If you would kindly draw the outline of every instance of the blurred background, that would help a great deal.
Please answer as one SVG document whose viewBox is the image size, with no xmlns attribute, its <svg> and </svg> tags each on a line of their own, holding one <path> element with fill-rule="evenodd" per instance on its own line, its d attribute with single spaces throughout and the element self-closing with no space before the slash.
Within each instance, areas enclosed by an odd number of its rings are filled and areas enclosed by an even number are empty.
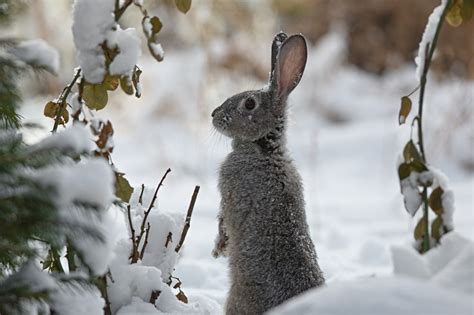
<svg viewBox="0 0 474 315">
<path fill-rule="evenodd" d="M 219 164 L 230 150 L 230 142 L 211 128 L 210 112 L 227 98 L 243 90 L 260 88 L 266 83 L 270 66 L 270 46 L 274 34 L 281 30 L 290 33 L 302 33 L 309 42 L 308 63 L 302 81 L 290 98 L 289 148 L 305 184 L 308 218 L 323 269 L 330 281 L 361 276 L 372 276 L 391 272 L 390 245 L 411 242 L 415 221 L 405 211 L 399 189 L 396 167 L 397 158 L 410 136 L 410 125 L 397 126 L 400 97 L 409 93 L 417 86 L 414 59 L 428 17 L 439 1 L 379 0 L 350 1 L 344 0 L 246 0 L 238 1 L 194 0 L 190 11 L 185 15 L 176 10 L 173 0 L 144 0 L 150 15 L 158 15 L 164 26 L 159 36 L 165 52 L 165 60 L 159 64 L 149 55 L 144 37 L 141 60 L 143 92 L 140 100 L 116 90 L 106 109 L 97 113 L 100 117 L 111 120 L 115 128 L 113 161 L 134 185 L 154 186 L 168 166 L 173 169 L 159 198 L 160 208 L 184 213 L 194 185 L 199 184 L 201 188 L 183 258 L 178 267 L 177 274 L 192 297 L 193 290 L 205 290 L 209 296 L 223 301 L 228 284 L 225 260 L 211 258 L 219 199 L 216 176 Z M 474 240 L 474 35 L 474 19 L 457 27 L 443 26 L 428 83 L 424 114 L 427 157 L 430 163 L 442 169 L 449 176 L 456 197 L 455 230 Z M 25 77 L 22 81 L 24 104 L 20 110 L 26 121 L 42 124 L 45 129 L 29 131 L 28 139 L 35 140 L 47 134 L 53 125 L 52 120 L 42 116 L 44 104 L 57 96 L 72 77 L 77 63 L 71 28 L 72 0 L 34 0 L 15 2 L 16 17 L 13 23 L 1 29 L 2 34 L 23 39 L 42 38 L 60 51 L 61 69 L 57 77 L 46 74 Z M 132 6 L 121 19 L 123 27 L 136 27 L 141 34 L 141 13 Z M 415 93 L 413 111 L 417 110 Z"/>
</svg>

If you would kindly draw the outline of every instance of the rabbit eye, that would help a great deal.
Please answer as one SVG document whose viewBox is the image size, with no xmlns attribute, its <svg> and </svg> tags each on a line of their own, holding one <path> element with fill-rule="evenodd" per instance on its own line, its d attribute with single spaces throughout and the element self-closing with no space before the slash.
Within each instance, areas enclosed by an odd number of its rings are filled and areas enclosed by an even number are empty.
<svg viewBox="0 0 474 315">
<path fill-rule="evenodd" d="M 247 110 L 252 110 L 256 107 L 256 103 L 254 99 L 251 97 L 250 97 L 245 100 L 245 104 L 244 105 Z"/>
</svg>

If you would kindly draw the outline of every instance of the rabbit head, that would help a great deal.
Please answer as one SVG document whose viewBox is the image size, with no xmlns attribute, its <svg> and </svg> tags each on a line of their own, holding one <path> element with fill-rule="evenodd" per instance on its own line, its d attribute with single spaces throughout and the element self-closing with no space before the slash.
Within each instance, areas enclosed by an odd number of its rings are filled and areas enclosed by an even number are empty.
<svg viewBox="0 0 474 315">
<path fill-rule="evenodd" d="M 275 37 L 272 44 L 271 71 L 268 85 L 262 89 L 242 92 L 229 98 L 212 112 L 213 122 L 214 127 L 221 133 L 231 138 L 246 141 L 255 141 L 265 136 L 271 132 L 283 128 L 287 99 L 292 90 L 297 86 L 303 74 L 307 58 L 307 48 L 305 38 L 301 35 L 293 35 L 289 37 L 281 31 Z"/>
</svg>

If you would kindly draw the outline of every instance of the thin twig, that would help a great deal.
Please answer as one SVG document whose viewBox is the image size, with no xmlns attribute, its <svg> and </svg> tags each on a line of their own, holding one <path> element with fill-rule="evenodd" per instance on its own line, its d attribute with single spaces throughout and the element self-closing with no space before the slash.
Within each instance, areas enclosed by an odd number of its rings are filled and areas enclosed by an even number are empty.
<svg viewBox="0 0 474 315">
<path fill-rule="evenodd" d="M 147 223 L 147 219 L 149 214 L 154 206 L 155 201 L 156 201 L 159 190 L 162 185 L 167 175 L 167 174 L 171 172 L 171 168 L 168 168 L 163 176 L 160 181 L 156 188 L 152 199 L 148 208 L 145 212 L 144 215 L 140 229 L 140 233 L 136 241 L 137 247 L 137 249 L 139 245 L 146 231 L 145 232 L 145 227 Z"/>
<path fill-rule="evenodd" d="M 132 240 L 132 251 L 130 257 L 131 260 L 132 258 L 132 263 L 136 263 L 137 261 L 138 256 L 137 253 L 137 246 L 135 236 L 135 229 L 134 229 L 131 217 L 131 209 L 130 205 L 127 205 L 127 212 L 128 222 L 130 227 L 131 235 L 130 239 Z"/>
<path fill-rule="evenodd" d="M 56 113 L 55 119 L 52 131 L 50 132 L 54 133 L 56 132 L 63 112 L 64 111 L 67 104 L 66 100 L 72 89 L 72 88 L 79 77 L 80 77 L 81 71 L 80 67 L 76 72 L 74 76 L 72 81 L 65 87 L 58 99 L 58 103 L 59 105 L 58 109 Z"/>
<path fill-rule="evenodd" d="M 143 243 L 142 249 L 140 253 L 140 260 L 143 260 L 144 253 L 147 245 L 148 245 L 148 239 L 149 233 L 151 226 L 149 222 L 148 221 L 145 234 L 144 245 Z"/>
<path fill-rule="evenodd" d="M 115 21 L 118 21 L 123 14 L 130 5 L 132 4 L 133 0 L 126 0 L 122 6 L 123 7 L 119 7 L 118 2 L 120 1 L 116 0 L 115 12 Z"/>
<path fill-rule="evenodd" d="M 172 242 L 172 234 L 170 231 L 167 236 L 165 244 L 165 248 L 167 248 L 170 242 Z"/>
<path fill-rule="evenodd" d="M 140 205 L 143 205 L 143 195 L 145 187 L 145 186 L 143 183 L 141 186 L 141 190 L 138 201 Z"/>
<path fill-rule="evenodd" d="M 149 302 L 150 303 L 154 305 L 159 296 L 160 296 L 161 292 L 160 290 L 155 290 L 153 291 L 152 291 Z"/>
<path fill-rule="evenodd" d="M 194 206 L 199 192 L 200 186 L 195 186 L 195 188 L 188 209 L 186 217 L 185 222 L 181 235 L 181 237 L 175 249 L 175 252 L 178 253 L 183 244 L 190 226 L 191 217 L 193 212 Z"/>
</svg>

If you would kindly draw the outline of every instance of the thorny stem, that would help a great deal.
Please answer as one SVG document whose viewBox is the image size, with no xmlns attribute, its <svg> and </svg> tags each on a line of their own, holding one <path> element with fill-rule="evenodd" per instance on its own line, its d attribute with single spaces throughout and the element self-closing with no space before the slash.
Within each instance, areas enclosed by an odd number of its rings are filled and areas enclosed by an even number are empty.
<svg viewBox="0 0 474 315">
<path fill-rule="evenodd" d="M 54 133 L 56 132 L 63 112 L 64 111 L 67 104 L 66 100 L 72 89 L 72 88 L 79 77 L 80 77 L 81 71 L 80 67 L 76 72 L 74 76 L 72 81 L 66 86 L 60 95 L 58 99 L 58 102 L 59 106 L 56 115 L 53 128 L 51 132 Z"/>
<path fill-rule="evenodd" d="M 448 0 L 438 23 L 432 42 L 427 44 L 425 54 L 425 62 L 421 78 L 420 79 L 420 86 L 418 116 L 418 139 L 422 160 L 426 165 L 426 156 L 424 146 L 422 125 L 422 121 L 424 94 L 427 81 L 427 76 L 438 38 L 439 34 L 447 13 L 451 5 L 452 0 Z M 423 212 L 425 223 L 423 242 L 422 248 L 424 253 L 430 249 L 429 222 L 428 194 L 427 187 L 424 187 L 422 192 L 423 204 Z"/>
<path fill-rule="evenodd" d="M 190 226 L 191 217 L 193 212 L 194 207 L 200 188 L 200 186 L 195 186 L 195 188 L 189 205 L 185 221 L 185 224 L 182 231 L 180 239 L 175 249 L 175 252 L 178 253 L 183 244 Z"/>
</svg>

